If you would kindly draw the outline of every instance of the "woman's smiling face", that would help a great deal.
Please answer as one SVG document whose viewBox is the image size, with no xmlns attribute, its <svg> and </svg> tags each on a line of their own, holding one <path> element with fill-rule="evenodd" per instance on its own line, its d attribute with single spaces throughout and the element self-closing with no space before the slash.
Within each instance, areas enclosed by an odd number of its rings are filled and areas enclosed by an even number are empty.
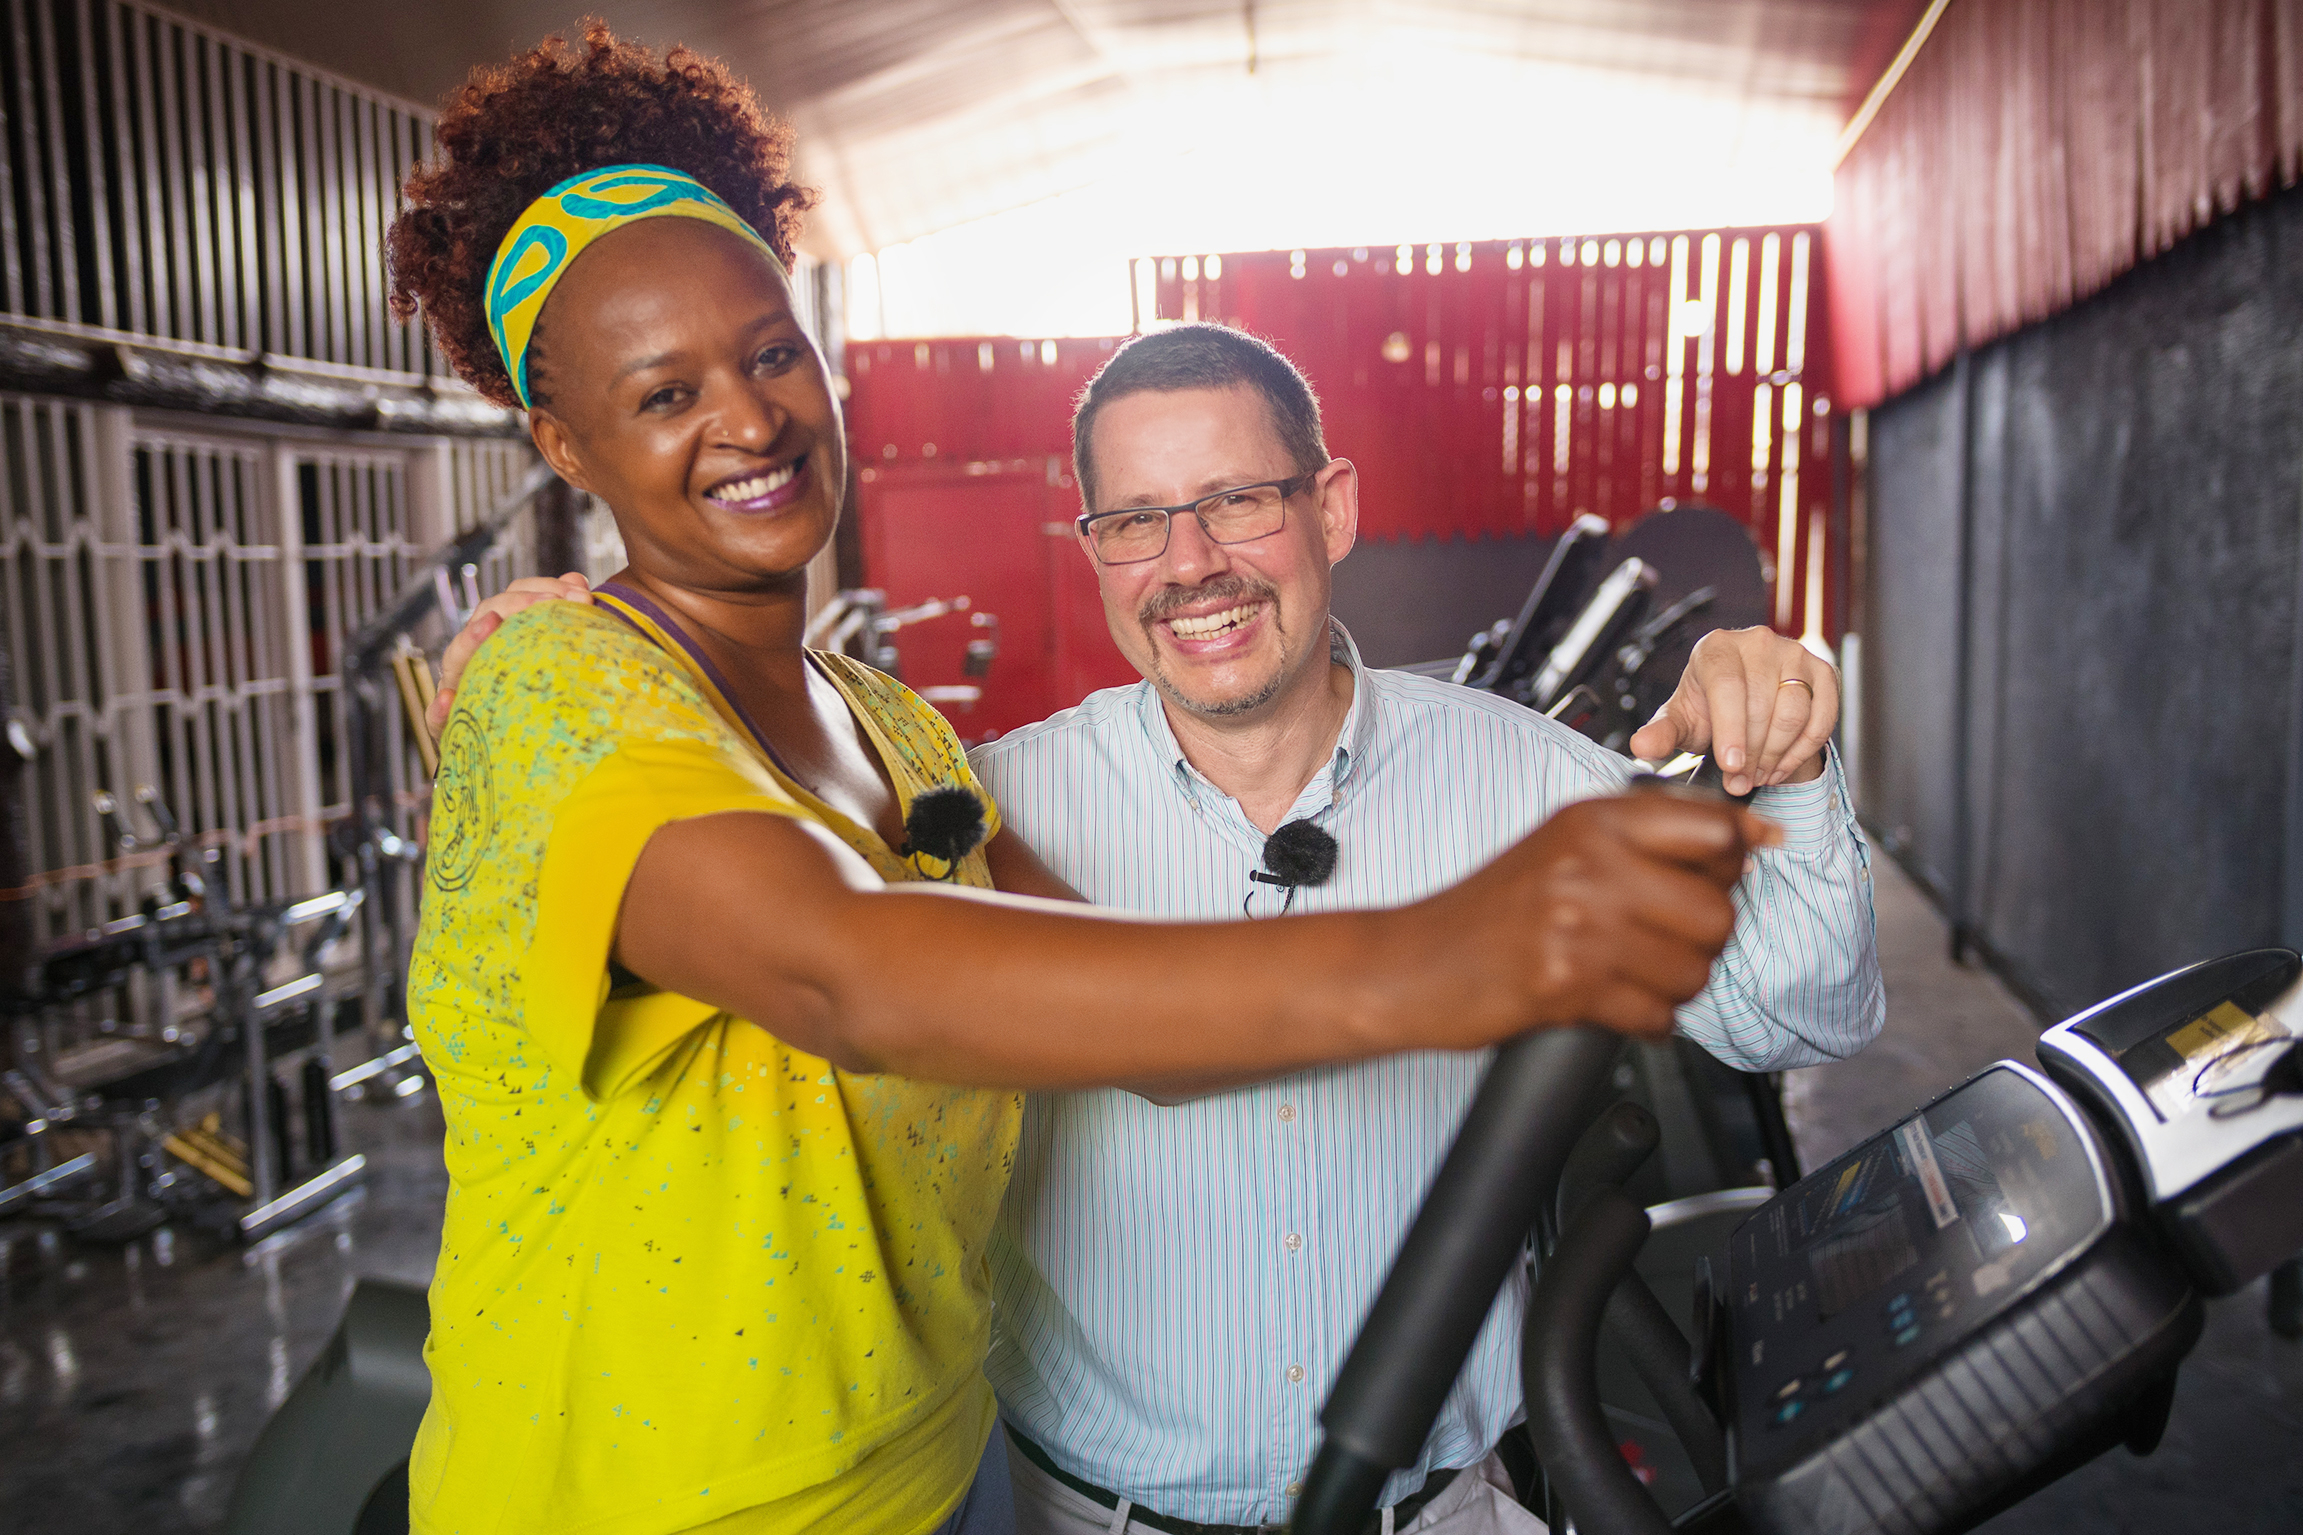
<svg viewBox="0 0 2303 1535">
<path fill-rule="evenodd" d="M 732 593 L 803 580 L 806 565 L 832 535 L 846 481 L 845 437 L 822 357 L 798 321 L 787 280 L 761 253 L 736 235 L 699 220 L 668 217 L 635 223 L 597 240 L 563 276 L 541 316 L 533 434 L 539 449 L 562 478 L 605 499 L 615 515 L 634 570 L 687 590 Z"/>
</svg>

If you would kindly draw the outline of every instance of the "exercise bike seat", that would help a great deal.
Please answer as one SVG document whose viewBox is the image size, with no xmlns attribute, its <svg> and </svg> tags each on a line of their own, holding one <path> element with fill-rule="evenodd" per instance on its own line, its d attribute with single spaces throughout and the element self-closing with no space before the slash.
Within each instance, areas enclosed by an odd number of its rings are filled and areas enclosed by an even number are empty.
<svg viewBox="0 0 2303 1535">
<path fill-rule="evenodd" d="M 419 1287 L 365 1279 L 355 1286 L 338 1329 L 320 1356 L 265 1427 L 235 1485 L 224 1524 L 225 1535 L 403 1535 L 408 1526 L 406 1463 L 431 1390 L 423 1349 L 429 1326 L 427 1295 Z"/>
</svg>

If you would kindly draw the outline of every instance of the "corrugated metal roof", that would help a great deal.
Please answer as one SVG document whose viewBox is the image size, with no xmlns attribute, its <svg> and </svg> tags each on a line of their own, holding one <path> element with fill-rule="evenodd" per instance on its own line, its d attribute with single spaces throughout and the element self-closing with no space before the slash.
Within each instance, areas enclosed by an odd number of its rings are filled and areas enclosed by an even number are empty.
<svg viewBox="0 0 2303 1535">
<path fill-rule="evenodd" d="M 1730 104 L 1812 112 L 1836 125 L 1853 108 L 1924 6 L 1920 0 L 1100 0 L 634 0 L 592 6 L 622 32 L 655 44 L 683 42 L 726 59 L 800 129 L 803 173 L 827 194 L 808 241 L 822 255 L 867 251 L 1055 194 L 1113 172 L 1126 145 L 1157 137 L 1166 123 L 1196 142 L 1271 99 L 1333 101 L 1338 152 L 1415 112 L 1434 64 L 1458 56 L 1492 89 L 1526 65 L 1531 112 L 1541 111 L 1541 81 L 1562 65 L 1682 83 Z M 551 0 L 398 0 L 392 7 L 312 7 L 304 0 L 173 0 L 180 10 L 349 76 L 419 100 L 435 100 L 475 63 L 501 57 L 577 19 Z M 1412 54 L 1425 65 L 1395 100 L 1368 90 L 1390 60 Z"/>
</svg>

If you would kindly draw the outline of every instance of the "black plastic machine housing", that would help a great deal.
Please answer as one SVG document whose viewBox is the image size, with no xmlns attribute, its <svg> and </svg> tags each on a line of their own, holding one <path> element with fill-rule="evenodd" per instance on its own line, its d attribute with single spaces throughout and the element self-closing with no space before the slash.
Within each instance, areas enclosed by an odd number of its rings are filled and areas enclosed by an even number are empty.
<svg viewBox="0 0 2303 1535">
<path fill-rule="evenodd" d="M 2294 1076 L 2302 960 L 2287 950 L 2256 950 L 2190 967 L 2118 996 L 2047 1031 L 2038 1049 L 2044 1073 L 2007 1061 L 1990 1068 L 1764 1205 L 1731 1236 L 1712 1317 L 1737 1506 L 1764 1531 L 1925 1534 L 1963 1529 L 2121 1440 L 2149 1447 L 2174 1371 L 2201 1329 L 2200 1295 L 2229 1293 L 2303 1248 L 2303 1083 Z"/>
<path fill-rule="evenodd" d="M 2034 1070 L 2002 1062 L 1808 1178 L 1754 1214 L 1732 1235 L 1721 1280 L 1720 1366 L 1736 1501 L 1751 1522 L 1772 1532 L 1934 1532 L 1961 1528 L 2076 1450 L 2090 1455 L 2125 1435 L 2121 1411 L 2167 1375 L 2197 1339 L 2202 1315 L 2191 1285 L 2140 1233 L 2098 1133 L 2071 1099 Z"/>
<path fill-rule="evenodd" d="M 2121 1442 L 2148 1451 L 2163 1423 L 2175 1371 L 2202 1328 L 2202 1294 L 2228 1293 L 2303 1248 L 2303 958 L 2263 949 L 2179 971 L 2092 1008 L 2042 1036 L 2041 1069 L 2001 1061 L 1772 1198 L 1739 1224 L 1712 1263 L 1697 1339 L 1703 1379 L 1728 1444 L 1727 1489 L 1679 1521 L 1681 1527 L 1807 1535 L 1952 1535 Z M 1457 1141 L 1322 1415 L 1328 1434 L 1292 1529 L 1356 1531 L 1387 1471 L 1412 1460 L 1533 1210 L 1528 1185 L 1556 1185 L 1564 1161 L 1556 1135 L 1530 1134 L 1529 1111 L 1567 1113 L 1601 1055 L 1552 1039 L 1510 1048 Z M 1591 1355 L 1611 1289 L 1620 1294 L 1647 1223 L 1619 1189 L 1599 1190 L 1541 1268 L 1529 1318 L 1530 1423 L 1568 1512 L 1583 1529 L 1661 1530 L 1667 1521 L 1637 1490 L 1601 1423 Z"/>
<path fill-rule="evenodd" d="M 2141 1195 L 2159 1232 L 2174 1246 L 2205 1294 L 2228 1295 L 2298 1252 L 2298 1199 L 2303 1196 L 2303 1079 L 2297 1076 L 2297 1037 L 2303 1034 L 2303 960 L 2289 950 L 2262 948 L 2195 965 L 2097 1005 L 2049 1031 L 2038 1046 L 2042 1067 L 2115 1130 L 2128 1160 L 2141 1169 Z"/>
</svg>

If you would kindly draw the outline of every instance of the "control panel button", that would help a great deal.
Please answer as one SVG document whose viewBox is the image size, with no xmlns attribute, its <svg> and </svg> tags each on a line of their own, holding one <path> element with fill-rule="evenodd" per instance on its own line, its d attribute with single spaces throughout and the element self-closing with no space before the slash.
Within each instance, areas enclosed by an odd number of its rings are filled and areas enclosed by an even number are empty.
<svg viewBox="0 0 2303 1535">
<path fill-rule="evenodd" d="M 1907 1292 L 1898 1294 L 1889 1300 L 1884 1309 L 1885 1327 L 1896 1346 L 1906 1345 L 1919 1335 L 1920 1327 L 1911 1296 Z"/>
<path fill-rule="evenodd" d="M 1771 1412 L 1769 1421 L 1772 1427 L 1780 1428 L 1788 1426 L 1803 1412 L 1805 1405 L 1803 1401 L 1796 1398 L 1782 1403 Z"/>
<path fill-rule="evenodd" d="M 1779 1387 L 1775 1395 L 1779 1401 L 1796 1396 L 1800 1391 L 1803 1384 L 1802 1379 L 1796 1377 L 1789 1380 Z"/>
<path fill-rule="evenodd" d="M 1822 1393 L 1828 1395 L 1835 1394 L 1844 1389 L 1853 1379 L 1855 1372 L 1852 1368 L 1841 1367 L 1824 1378 L 1821 1387 Z M 1836 1357 L 1845 1358 L 1844 1354 Z"/>
<path fill-rule="evenodd" d="M 1822 1362 L 1821 1369 L 1826 1372 L 1836 1371 L 1849 1359 L 1849 1351 L 1841 1350 L 1828 1357 Z"/>
</svg>

